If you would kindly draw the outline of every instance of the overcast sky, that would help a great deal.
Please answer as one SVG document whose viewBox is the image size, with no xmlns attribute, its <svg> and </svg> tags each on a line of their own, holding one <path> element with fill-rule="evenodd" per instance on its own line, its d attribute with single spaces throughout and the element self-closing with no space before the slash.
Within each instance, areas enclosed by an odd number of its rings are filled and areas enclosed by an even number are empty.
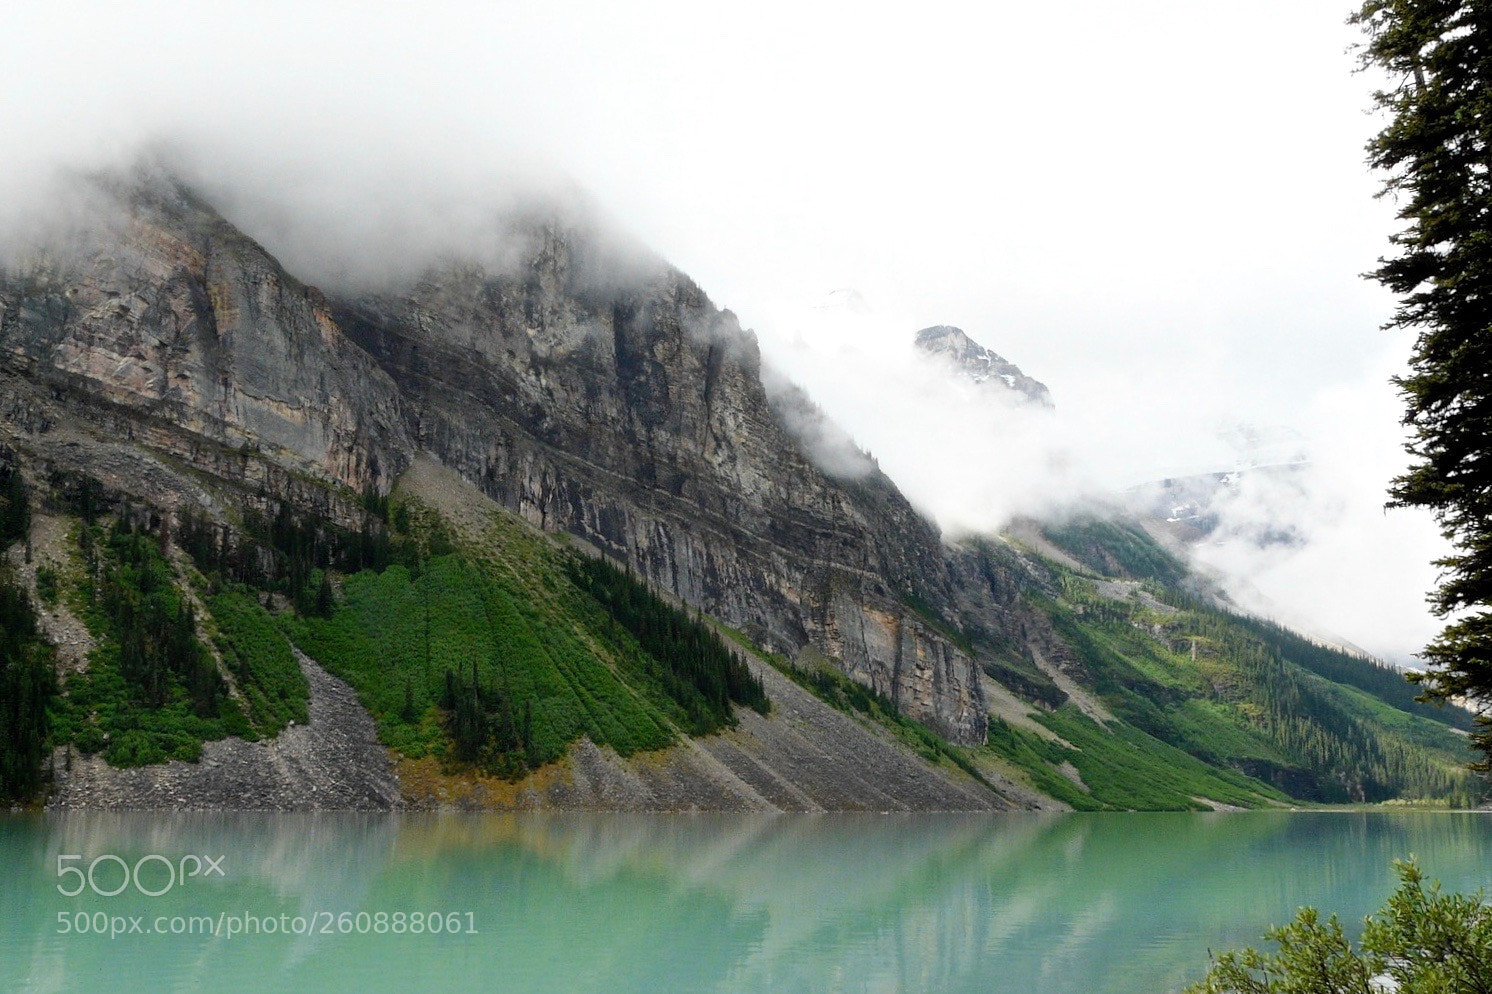
<svg viewBox="0 0 1492 994">
<path fill-rule="evenodd" d="M 313 279 L 398 269 L 406 255 L 442 248 L 477 212 L 521 184 L 574 182 L 619 223 L 691 275 L 759 334 L 766 356 L 805 386 L 921 505 L 949 529 L 997 526 L 1002 516 L 1172 473 L 1224 467 L 1241 455 L 1219 436 L 1241 422 L 1298 432 L 1314 457 L 1309 494 L 1275 510 L 1267 494 L 1249 513 L 1288 515 L 1313 541 L 1292 555 L 1220 547 L 1206 552 L 1280 607 L 1374 650 L 1403 658 L 1434 630 L 1423 604 L 1439 540 L 1423 515 L 1382 511 L 1386 481 L 1401 465 L 1397 400 L 1385 380 L 1405 362 L 1408 338 L 1380 330 L 1392 302 L 1360 276 L 1386 248 L 1394 218 L 1363 163 L 1372 80 L 1354 74 L 1346 2 L 1074 1 L 1059 5 L 923 2 L 896 7 L 749 2 L 391 4 L 12 3 L 0 71 L 0 242 L 47 193 L 51 169 L 127 162 L 148 142 L 186 156 L 258 239 Z M 954 323 L 1050 386 L 1059 412 L 1046 423 L 981 413 L 965 396 L 908 389 L 906 345 L 918 327 Z M 859 292 L 866 311 L 819 306 L 844 288 Z"/>
</svg>

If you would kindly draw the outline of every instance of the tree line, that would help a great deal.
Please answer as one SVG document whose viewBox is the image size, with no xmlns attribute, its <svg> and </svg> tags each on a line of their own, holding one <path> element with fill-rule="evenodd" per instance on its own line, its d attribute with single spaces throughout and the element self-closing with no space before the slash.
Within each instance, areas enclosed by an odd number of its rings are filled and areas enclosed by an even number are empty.
<svg viewBox="0 0 1492 994">
<path fill-rule="evenodd" d="M 334 605 L 328 569 L 351 573 L 366 569 L 381 571 L 402 557 L 382 522 L 370 515 L 358 530 L 345 529 L 319 518 L 300 513 L 282 501 L 271 515 L 252 508 L 245 511 L 240 530 L 211 521 L 201 510 L 189 509 L 181 512 L 174 539 L 215 587 L 227 581 L 283 594 L 298 613 L 328 617 Z"/>
<path fill-rule="evenodd" d="M 566 569 L 573 583 L 601 604 L 612 618 L 635 638 L 645 652 L 663 666 L 656 675 L 667 691 L 685 710 L 693 726 L 691 734 L 703 734 L 734 723 L 730 704 L 739 703 L 764 713 L 770 708 L 761 682 L 697 612 L 694 616 L 668 603 L 627 572 L 603 559 L 576 555 L 567 560 Z"/>
<path fill-rule="evenodd" d="M 1133 603 L 1101 597 L 1073 577 L 1063 583 L 1064 594 L 1080 614 L 1053 616 L 1056 629 L 1086 662 L 1099 692 L 1122 717 L 1146 733 L 1215 764 L 1228 764 L 1305 800 L 1328 802 L 1377 802 L 1396 797 L 1440 798 L 1468 807 L 1479 800 L 1474 780 L 1453 765 L 1454 736 L 1442 726 L 1454 723 L 1455 710 L 1440 711 L 1415 702 L 1413 688 L 1397 671 L 1323 647 L 1270 623 L 1217 610 L 1198 597 L 1170 589 L 1156 590 L 1178 612 L 1161 619 Z M 1208 738 L 1177 717 L 1177 709 L 1199 693 L 1227 703 L 1272 745 L 1279 758 L 1238 757 L 1217 753 Z M 1196 646 L 1238 674 L 1199 685 L 1162 682 L 1127 660 L 1125 653 L 1148 653 L 1164 663 L 1164 653 L 1181 654 Z M 1440 724 L 1397 732 L 1377 727 L 1352 711 L 1352 689 L 1357 688 L 1391 708 L 1438 720 Z"/>
<path fill-rule="evenodd" d="M 50 711 L 57 688 L 53 649 L 40 637 L 30 600 L 23 585 L 9 568 L 0 567 L 0 801 L 25 800 L 37 794 L 44 780 L 43 764 L 50 752 Z"/>
<path fill-rule="evenodd" d="M 44 780 L 43 765 L 50 751 L 50 711 L 57 689 L 54 653 L 37 628 L 33 607 L 25 586 L 9 565 L 0 560 L 0 801 L 24 800 L 36 795 Z M 31 521 L 29 487 L 12 453 L 0 450 L 0 553 L 14 543 L 28 539 Z"/>
<path fill-rule="evenodd" d="M 117 664 L 121 676 L 136 689 L 145 705 L 157 709 L 166 703 L 174 681 L 184 686 L 195 711 L 203 717 L 216 715 L 225 689 L 217 668 L 196 637 L 197 620 L 193 605 L 177 592 L 169 563 L 160 550 L 163 537 L 143 531 L 126 513 L 108 530 L 102 551 L 97 527 L 84 527 L 80 533 L 80 546 L 85 566 L 84 595 L 98 611 L 118 649 Z"/>
<path fill-rule="evenodd" d="M 0 454 L 0 550 L 28 537 L 30 528 L 30 513 L 29 488 L 23 475 L 12 459 Z"/>
<path fill-rule="evenodd" d="M 1477 802 L 1476 791 L 1466 773 L 1450 769 L 1415 744 L 1380 734 L 1324 696 L 1324 691 L 1280 654 L 1281 645 L 1259 640 L 1258 632 L 1239 628 L 1235 620 L 1210 613 L 1187 616 L 1187 631 L 1211 642 L 1219 655 L 1245 673 L 1244 687 L 1257 725 L 1294 762 L 1313 773 L 1316 786 L 1314 800 L 1334 802 L 1378 802 L 1397 796 L 1448 798 L 1464 806 Z M 1371 682 L 1380 676 L 1368 661 L 1354 660 L 1360 681 Z M 1311 659 L 1319 666 L 1331 654 L 1329 649 Z M 1405 685 L 1401 675 L 1392 683 L 1395 694 Z M 1293 639 L 1278 636 L 1283 644 L 1299 650 Z"/>
<path fill-rule="evenodd" d="M 520 712 L 515 715 L 512 694 L 504 691 L 494 680 L 484 684 L 479 677 L 476 662 L 472 659 L 470 679 L 450 667 L 446 669 L 444 691 L 440 702 L 447 715 L 446 725 L 458 759 L 476 764 L 495 774 L 511 778 L 540 765 L 541 759 L 535 740 L 532 698 L 526 699 Z"/>
</svg>

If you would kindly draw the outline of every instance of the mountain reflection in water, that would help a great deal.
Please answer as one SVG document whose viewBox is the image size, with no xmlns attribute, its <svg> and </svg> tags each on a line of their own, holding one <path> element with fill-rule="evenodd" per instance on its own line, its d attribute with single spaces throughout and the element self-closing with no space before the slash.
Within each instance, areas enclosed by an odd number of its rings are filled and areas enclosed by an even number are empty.
<svg viewBox="0 0 1492 994">
<path fill-rule="evenodd" d="M 964 815 L 206 815 L 80 814 L 0 817 L 0 989 L 26 991 L 288 990 L 398 992 L 486 989 L 522 991 L 1160 991 L 1177 989 L 1205 971 L 1208 952 L 1253 942 L 1305 903 L 1338 912 L 1349 925 L 1378 907 L 1393 887 L 1392 858 L 1415 854 L 1431 876 L 1458 890 L 1481 887 L 1492 846 L 1492 821 L 1475 814 L 1283 813 L 1232 814 Z M 180 880 L 161 897 L 58 894 L 58 855 L 117 856 L 130 866 L 152 852 L 176 861 L 189 853 L 223 857 L 224 876 Z M 60 936 L 58 914 L 72 920 L 81 912 L 124 920 L 178 917 L 322 919 L 312 934 Z M 375 930 L 377 914 L 445 915 L 462 934 Z M 101 891 L 121 881 L 117 864 L 97 869 Z M 147 889 L 160 890 L 165 872 L 159 860 Z"/>
</svg>

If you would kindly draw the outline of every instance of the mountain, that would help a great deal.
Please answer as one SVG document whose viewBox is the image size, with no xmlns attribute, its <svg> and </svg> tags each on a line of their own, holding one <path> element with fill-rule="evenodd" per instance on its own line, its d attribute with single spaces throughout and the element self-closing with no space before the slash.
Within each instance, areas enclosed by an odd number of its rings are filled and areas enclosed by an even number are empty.
<svg viewBox="0 0 1492 994">
<path fill-rule="evenodd" d="M 1218 436 L 1232 450 L 1233 458 L 1204 472 L 1192 472 L 1131 487 L 1123 494 L 1123 503 L 1134 513 L 1148 519 L 1182 542 L 1189 543 L 1205 539 L 1238 538 L 1261 548 L 1276 545 L 1300 545 L 1304 539 L 1293 519 L 1308 505 L 1307 481 L 1312 464 L 1306 440 L 1291 428 L 1244 424 L 1232 425 Z"/>
<path fill-rule="evenodd" d="M 1291 512 L 1306 501 L 1305 475 L 1309 467 L 1306 463 L 1287 463 L 1167 478 L 1128 488 L 1122 496 L 1124 504 L 1135 514 L 1148 520 L 1183 543 L 1193 543 L 1212 538 L 1240 538 L 1259 548 L 1302 545 L 1304 538 L 1292 520 Z"/>
<path fill-rule="evenodd" d="M 960 328 L 940 325 L 923 329 L 916 334 L 914 341 L 916 347 L 929 355 L 941 357 L 975 383 L 988 385 L 990 389 L 1012 391 L 1027 402 L 1046 407 L 1053 407 L 1053 402 L 1046 385 L 1024 374 L 1019 367 L 969 338 Z"/>
<path fill-rule="evenodd" d="M 1295 642 L 1198 601 L 1186 568 L 1136 531 L 1105 521 L 1034 528 L 1030 538 L 948 543 L 868 458 L 849 471 L 820 452 L 825 430 L 802 392 L 764 388 L 756 340 L 682 273 L 573 212 L 544 208 L 508 217 L 493 232 L 501 252 L 437 264 L 404 285 L 345 292 L 308 286 L 194 192 L 163 175 L 104 182 L 113 211 L 86 241 L 39 253 L 0 278 L 0 521 L 12 563 L 0 609 L 33 619 L 0 645 L 0 677 L 26 689 L 2 769 L 44 769 L 42 780 L 5 773 L 0 792 L 86 806 L 341 806 L 434 805 L 766 809 L 985 809 L 1017 806 L 1180 807 L 1466 795 L 1451 728 L 1352 663 L 1307 659 Z M 1038 401 L 1047 392 L 950 329 L 929 329 L 938 342 Z"/>
</svg>

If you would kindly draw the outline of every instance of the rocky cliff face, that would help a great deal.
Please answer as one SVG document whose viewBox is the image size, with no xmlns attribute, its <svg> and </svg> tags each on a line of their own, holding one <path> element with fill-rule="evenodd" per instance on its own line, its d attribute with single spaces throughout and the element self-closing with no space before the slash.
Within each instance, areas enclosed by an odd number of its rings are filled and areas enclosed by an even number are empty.
<svg viewBox="0 0 1492 994">
<path fill-rule="evenodd" d="M 107 407 L 120 416 L 124 434 L 208 440 L 225 447 L 258 451 L 280 466 L 358 489 L 390 480 L 406 464 L 411 447 L 396 385 L 338 329 L 320 292 L 299 283 L 258 246 L 178 186 L 155 183 L 118 191 L 123 223 L 102 228 L 92 244 L 65 263 L 38 263 L 0 281 L 0 348 L 8 374 L 49 390 L 53 400 Z"/>
<path fill-rule="evenodd" d="M 832 480 L 816 467 L 775 415 L 762 385 L 757 345 L 729 312 L 718 311 L 692 280 L 660 263 L 625 262 L 626 280 L 614 279 L 619 262 L 586 253 L 595 236 L 541 224 L 523 235 L 532 250 L 521 265 L 504 273 L 472 268 L 431 273 L 407 294 L 338 301 L 336 321 L 400 386 L 413 411 L 413 431 L 420 444 L 502 503 L 543 528 L 571 532 L 626 560 L 656 583 L 791 656 L 810 644 L 958 742 L 982 741 L 985 721 L 974 661 L 931 627 L 914 622 L 908 598 L 951 606 L 952 589 L 939 536 L 879 473 L 850 482 Z"/>
<path fill-rule="evenodd" d="M 325 514 L 366 488 L 385 491 L 418 451 L 426 451 L 541 528 L 573 533 L 626 560 L 659 585 L 790 656 L 811 646 L 956 742 L 982 742 L 986 722 L 976 658 L 947 632 L 982 615 L 981 630 L 998 630 L 999 579 L 981 575 L 971 588 L 937 533 L 879 472 L 848 481 L 825 476 L 775 415 L 762 387 L 756 341 L 680 272 L 642 255 L 615 249 L 594 231 L 543 220 L 515 224 L 503 267 L 447 266 L 389 294 L 330 297 L 297 281 L 260 247 L 177 184 L 155 180 L 117 192 L 125 220 L 72 262 L 28 265 L 0 281 L 0 429 L 37 457 L 56 466 L 89 462 L 62 442 L 120 456 L 111 483 L 166 505 L 226 493 L 317 504 Z"/>
</svg>

